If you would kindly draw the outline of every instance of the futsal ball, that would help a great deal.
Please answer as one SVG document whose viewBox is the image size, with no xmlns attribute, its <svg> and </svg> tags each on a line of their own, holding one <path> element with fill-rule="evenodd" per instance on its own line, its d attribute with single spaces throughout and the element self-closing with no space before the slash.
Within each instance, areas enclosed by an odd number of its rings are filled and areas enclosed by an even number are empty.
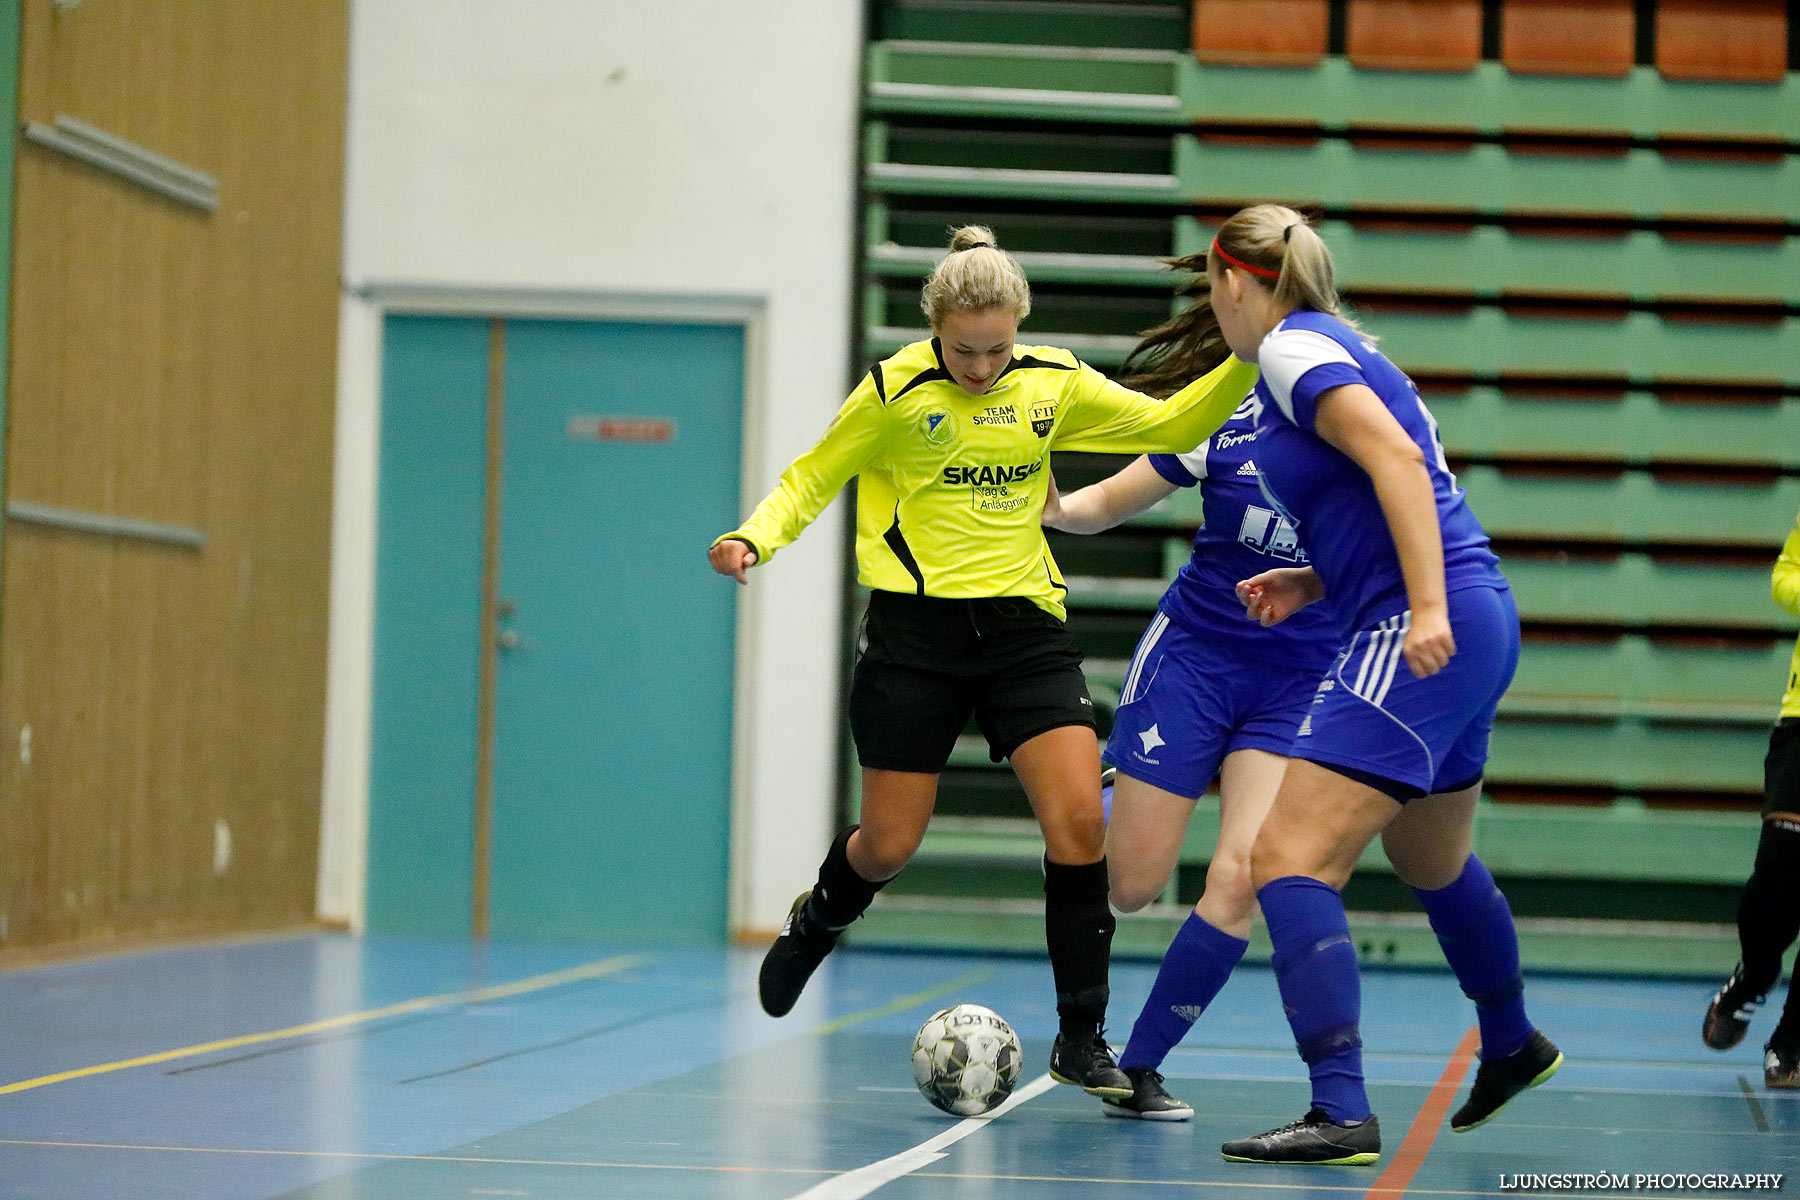
<svg viewBox="0 0 1800 1200">
<path fill-rule="evenodd" d="M 1016 1034 L 1003 1018 L 981 1005 L 960 1004 L 933 1014 L 919 1030 L 912 1048 L 912 1070 L 919 1089 L 935 1107 L 958 1116 L 972 1116 L 987 1112 L 1003 1102 L 1012 1092 L 1021 1071 L 1021 1048 Z"/>
</svg>

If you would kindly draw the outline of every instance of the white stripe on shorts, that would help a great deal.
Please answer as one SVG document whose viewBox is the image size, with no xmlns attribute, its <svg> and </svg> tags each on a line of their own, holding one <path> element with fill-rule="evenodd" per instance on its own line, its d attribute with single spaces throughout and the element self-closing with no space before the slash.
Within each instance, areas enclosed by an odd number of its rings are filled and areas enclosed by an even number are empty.
<svg viewBox="0 0 1800 1200">
<path fill-rule="evenodd" d="M 1121 705 L 1132 703 L 1140 697 L 1137 690 L 1144 666 L 1161 635 L 1169 623 L 1168 616 L 1159 610 L 1143 636 L 1124 685 L 1120 701 Z"/>
<path fill-rule="evenodd" d="M 1375 695 L 1370 698 L 1378 708 L 1382 705 L 1394 679 L 1398 665 L 1404 660 L 1403 645 L 1407 634 L 1410 629 L 1410 609 L 1399 615 L 1399 625 L 1394 637 L 1393 653 L 1385 668 L 1380 685 Z"/>
<path fill-rule="evenodd" d="M 1393 619 L 1389 618 L 1380 623 L 1369 635 L 1369 642 L 1360 665 L 1356 679 L 1351 688 L 1354 694 L 1367 698 L 1367 687 L 1372 675 L 1379 675 L 1380 666 L 1391 643 Z"/>
</svg>

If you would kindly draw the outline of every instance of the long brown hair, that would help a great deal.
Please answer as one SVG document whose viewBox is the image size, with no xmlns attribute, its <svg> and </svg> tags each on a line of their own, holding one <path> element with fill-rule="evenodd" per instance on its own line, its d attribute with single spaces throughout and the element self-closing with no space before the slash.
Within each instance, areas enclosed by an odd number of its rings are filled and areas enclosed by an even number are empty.
<svg viewBox="0 0 1800 1200">
<path fill-rule="evenodd" d="M 1221 364 L 1230 354 L 1211 304 L 1211 286 L 1206 271 L 1206 254 L 1202 252 L 1166 261 L 1171 270 L 1192 272 L 1194 277 L 1180 288 L 1176 294 L 1191 301 L 1186 309 L 1142 334 L 1139 344 L 1129 353 L 1121 369 L 1124 385 L 1165 399 Z"/>
</svg>

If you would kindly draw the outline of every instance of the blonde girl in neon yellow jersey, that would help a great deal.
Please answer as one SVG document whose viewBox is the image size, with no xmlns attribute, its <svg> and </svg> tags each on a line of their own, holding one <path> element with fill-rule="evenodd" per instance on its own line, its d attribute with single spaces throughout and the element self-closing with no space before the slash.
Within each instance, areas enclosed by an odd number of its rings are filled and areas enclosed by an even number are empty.
<svg viewBox="0 0 1800 1200">
<path fill-rule="evenodd" d="M 793 463 L 747 521 L 711 545 L 713 569 L 737 579 L 794 540 L 853 476 L 858 477 L 856 550 L 860 580 L 872 593 L 850 699 L 851 724 L 863 773 L 861 820 L 836 836 L 812 889 L 798 897 L 760 972 L 760 998 L 769 1015 L 784 1016 L 839 935 L 908 862 L 924 837 L 942 771 L 959 734 L 972 714 L 996 761 L 1010 759 L 1045 837 L 1046 938 L 1055 980 L 1060 1029 L 1050 1058 L 1053 1076 L 1099 1096 L 1129 1096 L 1132 1085 L 1112 1060 L 1103 1032 L 1112 933 L 1095 727 L 1078 654 L 1063 623 L 1065 586 L 1040 527 L 1052 450 L 1135 452 L 1188 450 L 1221 426 L 1255 383 L 1256 371 L 1233 357 L 1165 402 L 1120 386 L 1059 348 L 1017 345 L 1017 328 L 1030 311 L 1030 289 L 1018 265 L 982 226 L 957 229 L 949 253 L 926 282 L 922 304 L 934 334 L 876 365 L 858 385 L 816 446 Z"/>
</svg>

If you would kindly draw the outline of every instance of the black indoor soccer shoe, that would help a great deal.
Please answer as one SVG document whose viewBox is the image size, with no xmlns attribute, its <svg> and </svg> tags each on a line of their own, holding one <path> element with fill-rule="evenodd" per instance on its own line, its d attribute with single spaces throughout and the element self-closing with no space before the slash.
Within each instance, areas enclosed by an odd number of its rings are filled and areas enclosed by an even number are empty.
<svg viewBox="0 0 1800 1200">
<path fill-rule="evenodd" d="M 1191 1106 L 1169 1094 L 1163 1086 L 1163 1076 L 1151 1067 L 1134 1067 L 1121 1069 L 1133 1086 L 1132 1095 L 1123 1098 L 1102 1097 L 1103 1110 L 1107 1116 L 1162 1121 L 1186 1121 L 1192 1118 L 1193 1110 Z"/>
<path fill-rule="evenodd" d="M 1755 1011 L 1765 1000 L 1767 994 L 1755 994 L 1745 982 L 1741 962 L 1710 1002 L 1703 1021 L 1702 1035 L 1704 1043 L 1712 1049 L 1722 1051 L 1731 1049 L 1743 1040 Z"/>
<path fill-rule="evenodd" d="M 1102 1031 L 1097 1030 L 1091 1035 L 1073 1037 L 1060 1033 L 1055 1040 L 1051 1055 L 1049 1073 L 1056 1082 L 1080 1087 L 1090 1094 L 1104 1098 L 1123 1099 L 1132 1096 L 1135 1090 L 1132 1080 L 1118 1067 Z"/>
<path fill-rule="evenodd" d="M 1516 1096 L 1550 1078 L 1564 1062 L 1562 1052 L 1540 1031 L 1535 1031 L 1520 1050 L 1499 1059 L 1481 1062 L 1468 1098 L 1450 1119 L 1453 1132 L 1466 1132 L 1491 1120 Z"/>
<path fill-rule="evenodd" d="M 1323 1111 L 1314 1108 L 1300 1120 L 1249 1138 L 1226 1142 L 1221 1147 L 1221 1154 L 1227 1161 L 1292 1165 L 1363 1165 L 1376 1162 L 1380 1156 L 1380 1137 L 1378 1121 L 1374 1116 L 1353 1124 L 1336 1124 Z"/>
<path fill-rule="evenodd" d="M 781 932 L 765 956 L 759 974 L 759 998 L 764 1011 L 772 1017 L 783 1017 L 793 1008 L 811 975 L 834 946 L 838 934 L 822 930 L 806 917 L 803 910 L 811 895 L 810 889 L 796 898 Z"/>
</svg>

